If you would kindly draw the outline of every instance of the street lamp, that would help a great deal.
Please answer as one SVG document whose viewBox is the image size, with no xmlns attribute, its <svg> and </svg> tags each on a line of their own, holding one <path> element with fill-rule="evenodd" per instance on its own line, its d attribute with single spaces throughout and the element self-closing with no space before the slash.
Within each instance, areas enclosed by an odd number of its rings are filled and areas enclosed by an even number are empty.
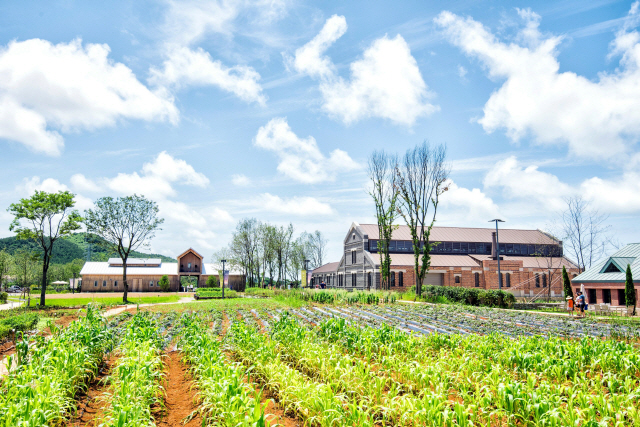
<svg viewBox="0 0 640 427">
<path fill-rule="evenodd" d="M 222 284 L 221 282 L 222 294 L 222 299 L 224 299 L 224 290 L 225 272 L 225 266 L 226 260 L 222 259 L 224 260 L 221 260 L 223 267 Z"/>
<path fill-rule="evenodd" d="M 503 289 L 502 288 L 502 279 L 500 267 L 500 257 L 499 244 L 498 227 L 498 223 L 501 222 L 505 222 L 504 220 L 498 219 L 494 219 L 487 222 L 495 222 L 496 226 L 496 252 L 498 264 L 498 274 L 499 290 Z"/>
</svg>

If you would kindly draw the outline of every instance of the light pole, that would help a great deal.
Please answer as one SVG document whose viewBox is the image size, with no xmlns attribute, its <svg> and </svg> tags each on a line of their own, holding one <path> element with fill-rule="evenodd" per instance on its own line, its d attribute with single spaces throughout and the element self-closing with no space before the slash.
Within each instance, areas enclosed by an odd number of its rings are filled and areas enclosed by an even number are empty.
<svg viewBox="0 0 640 427">
<path fill-rule="evenodd" d="M 224 290 L 225 272 L 225 266 L 226 260 L 222 259 L 224 260 L 221 260 L 223 267 L 222 284 L 221 282 L 222 294 L 222 299 L 224 299 Z"/>
<path fill-rule="evenodd" d="M 502 288 L 502 279 L 500 267 L 500 256 L 499 245 L 498 224 L 500 222 L 505 222 L 504 220 L 498 219 L 494 219 L 489 221 L 490 222 L 495 222 L 496 226 L 496 251 L 498 266 L 498 278 L 499 290 L 503 289 Z"/>
</svg>

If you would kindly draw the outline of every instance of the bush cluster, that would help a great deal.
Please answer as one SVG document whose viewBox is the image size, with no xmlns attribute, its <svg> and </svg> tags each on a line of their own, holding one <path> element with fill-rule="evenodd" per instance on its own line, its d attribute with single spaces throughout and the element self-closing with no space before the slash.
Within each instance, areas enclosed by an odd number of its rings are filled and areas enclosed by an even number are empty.
<svg viewBox="0 0 640 427">
<path fill-rule="evenodd" d="M 426 298 L 434 299 L 438 297 L 443 297 L 452 302 L 465 304 L 475 306 L 480 306 L 506 308 L 511 308 L 515 302 L 515 298 L 513 294 L 499 290 L 487 290 L 471 288 L 457 287 L 448 287 L 442 286 L 426 285 L 423 290 L 422 296 Z"/>
<path fill-rule="evenodd" d="M 0 302 L 1 304 L 5 304 L 7 302 L 8 298 L 8 293 L 6 292 L 0 292 Z"/>
<path fill-rule="evenodd" d="M 198 288 L 195 294 L 195 299 L 204 298 L 222 298 L 222 288 Z M 237 292 L 233 290 L 225 289 L 224 294 L 225 298 L 233 298 L 238 296 Z"/>
<path fill-rule="evenodd" d="M 0 341 L 4 341 L 10 334 L 13 329 L 17 332 L 22 331 L 22 332 L 34 329 L 39 319 L 38 313 L 24 313 L 22 314 L 14 315 L 10 317 L 0 320 Z"/>
</svg>

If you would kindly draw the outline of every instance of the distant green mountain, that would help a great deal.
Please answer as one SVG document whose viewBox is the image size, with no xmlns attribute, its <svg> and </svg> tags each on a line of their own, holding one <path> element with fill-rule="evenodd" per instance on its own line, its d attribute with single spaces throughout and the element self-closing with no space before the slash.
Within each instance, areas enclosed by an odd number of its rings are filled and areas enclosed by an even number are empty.
<svg viewBox="0 0 640 427">
<path fill-rule="evenodd" d="M 114 257 L 118 257 L 118 253 L 108 253 L 99 243 L 101 239 L 97 236 L 84 233 L 77 233 L 66 238 L 57 240 L 54 246 L 52 261 L 55 264 L 65 264 L 76 259 L 81 259 L 86 260 L 88 255 L 91 261 L 107 261 L 108 258 Z M 13 254 L 16 250 L 23 249 L 35 252 L 42 252 L 38 244 L 32 240 L 19 240 L 14 237 L 0 239 L 0 250 L 4 249 Z M 176 259 L 157 254 L 147 254 L 133 251 L 130 256 L 136 258 L 159 258 L 164 262 L 176 262 Z"/>
</svg>

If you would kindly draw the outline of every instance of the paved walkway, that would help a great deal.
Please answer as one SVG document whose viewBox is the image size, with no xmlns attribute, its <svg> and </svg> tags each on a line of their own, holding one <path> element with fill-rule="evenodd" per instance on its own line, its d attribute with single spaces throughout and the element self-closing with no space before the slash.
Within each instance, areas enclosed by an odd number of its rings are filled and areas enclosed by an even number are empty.
<svg viewBox="0 0 640 427">
<path fill-rule="evenodd" d="M 196 301 L 193 297 L 184 297 L 179 300 L 180 301 L 168 303 L 151 303 L 136 305 L 131 304 L 119 306 L 105 311 L 104 316 L 107 317 L 113 316 L 121 313 L 129 309 L 136 307 L 146 307 L 164 305 L 169 305 L 182 304 Z"/>
</svg>

